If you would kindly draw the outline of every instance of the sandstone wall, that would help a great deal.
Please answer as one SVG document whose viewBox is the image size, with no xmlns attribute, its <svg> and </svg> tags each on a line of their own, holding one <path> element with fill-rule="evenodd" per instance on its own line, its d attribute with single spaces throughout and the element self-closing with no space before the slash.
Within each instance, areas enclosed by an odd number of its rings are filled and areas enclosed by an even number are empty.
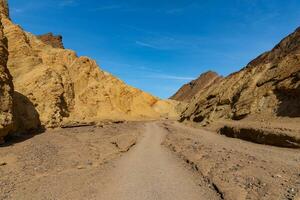
<svg viewBox="0 0 300 200">
<path fill-rule="evenodd" d="M 15 90 L 25 97 L 28 106 L 35 115 L 31 120 L 39 116 L 42 126 L 49 127 L 58 127 L 71 122 L 86 122 L 106 120 L 127 120 L 156 119 L 168 115 L 165 110 L 169 108 L 172 116 L 174 116 L 175 108 L 174 102 L 166 102 L 160 105 L 158 110 L 155 104 L 160 102 L 159 99 L 138 89 L 131 87 L 112 75 L 100 69 L 95 61 L 87 57 L 78 57 L 75 52 L 67 49 L 54 48 L 30 33 L 25 32 L 20 26 L 14 24 L 8 17 L 4 17 L 2 21 L 4 25 L 4 33 L 8 40 L 8 47 L 9 53 L 8 66 L 14 79 Z M 27 114 L 19 115 L 19 121 L 23 122 L 28 121 L 30 111 Z M 31 123 L 26 123 L 26 126 L 34 126 L 35 120 Z M 166 105 L 166 109 L 160 107 L 161 105 Z"/>
<path fill-rule="evenodd" d="M 0 24 L 0 143 L 4 143 L 4 138 L 13 128 L 13 88 L 12 77 L 9 72 L 7 66 L 8 53 L 7 48 L 7 41 L 3 33 L 3 27 L 1 23 Z"/>
</svg>

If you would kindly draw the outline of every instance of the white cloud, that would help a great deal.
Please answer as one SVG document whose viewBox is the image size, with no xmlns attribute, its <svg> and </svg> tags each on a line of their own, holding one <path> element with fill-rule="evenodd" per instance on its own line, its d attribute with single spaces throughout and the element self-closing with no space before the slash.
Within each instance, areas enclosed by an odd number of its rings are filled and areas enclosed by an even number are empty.
<svg viewBox="0 0 300 200">
<path fill-rule="evenodd" d="M 191 77 L 179 76 L 172 75 L 162 74 L 154 74 L 152 75 L 146 76 L 146 78 L 160 79 L 173 80 L 188 80 L 190 81 L 195 79 L 195 77 Z"/>
</svg>

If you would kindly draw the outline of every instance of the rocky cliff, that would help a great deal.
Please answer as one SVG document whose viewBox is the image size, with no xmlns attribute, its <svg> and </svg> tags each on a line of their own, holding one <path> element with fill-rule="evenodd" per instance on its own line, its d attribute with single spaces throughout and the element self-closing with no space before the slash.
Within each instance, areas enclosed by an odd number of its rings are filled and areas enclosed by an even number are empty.
<svg viewBox="0 0 300 200">
<path fill-rule="evenodd" d="M 165 102 L 161 104 L 159 99 L 138 89 L 129 86 L 112 75 L 100 69 L 95 61 L 87 57 L 78 57 L 74 51 L 57 48 L 47 44 L 36 36 L 24 31 L 21 27 L 13 23 L 8 16 L 3 15 L 2 21 L 4 28 L 4 33 L 8 40 L 8 49 L 9 53 L 8 62 L 8 67 L 13 77 L 14 86 L 17 93 L 22 95 L 23 99 L 20 103 L 26 103 L 26 110 L 22 105 L 19 110 L 22 114 L 18 116 L 18 121 L 29 129 L 39 125 L 36 122 L 37 116 L 44 127 L 58 127 L 71 122 L 91 122 L 109 119 L 114 120 L 123 120 L 144 119 L 164 117 L 168 116 L 167 110 L 174 110 L 174 102 Z"/>
<path fill-rule="evenodd" d="M 220 119 L 240 120 L 252 116 L 260 116 L 260 118 L 265 118 L 287 117 L 291 118 L 300 117 L 300 27 L 296 31 L 285 38 L 270 51 L 263 54 L 251 62 L 244 68 L 238 72 L 234 73 L 202 90 L 198 94 L 187 107 L 183 113 L 181 121 L 188 120 L 205 124 L 208 122 Z"/>
<path fill-rule="evenodd" d="M 7 41 L 3 33 L 3 27 L 1 23 L 0 24 L 0 144 L 4 142 L 4 138 L 13 128 L 13 87 L 12 78 L 8 70 L 7 65 L 8 54 L 7 47 Z M 0 18 L 4 15 L 2 14 L 1 13 L 0 17 Z M 0 12 L 3 13 L 1 9 Z"/>
<path fill-rule="evenodd" d="M 208 87 L 215 82 L 220 80 L 221 78 L 217 73 L 210 71 L 209 71 L 200 75 L 197 79 L 192 81 L 189 83 L 182 86 L 170 99 L 176 100 L 179 101 L 190 102 L 195 95 L 201 90 Z"/>
</svg>

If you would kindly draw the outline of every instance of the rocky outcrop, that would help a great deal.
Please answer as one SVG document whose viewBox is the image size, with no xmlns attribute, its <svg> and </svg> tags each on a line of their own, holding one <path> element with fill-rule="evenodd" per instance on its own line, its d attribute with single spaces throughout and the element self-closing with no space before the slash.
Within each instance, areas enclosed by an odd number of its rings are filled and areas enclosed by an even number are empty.
<svg viewBox="0 0 300 200">
<path fill-rule="evenodd" d="M 0 143 L 4 143 L 4 138 L 12 129 L 13 131 L 13 89 L 12 76 L 11 76 L 7 67 L 8 52 L 7 49 L 7 41 L 3 33 L 3 27 L 1 23 L 0 24 Z M 1 12 L 2 14 L 2 10 L 0 10 Z M 0 2 L 3 3 L 3 1 Z"/>
<path fill-rule="evenodd" d="M 16 134 L 14 135 L 33 133 L 44 130 L 43 129 L 41 125 L 39 114 L 36 109 L 32 102 L 24 95 L 20 93 L 15 91 L 13 97 L 14 117 L 14 128 L 12 132 L 12 134 Z"/>
<path fill-rule="evenodd" d="M 19 26 L 14 24 L 7 16 L 2 19 L 4 27 L 4 33 L 8 40 L 8 48 L 9 52 L 8 67 L 13 77 L 16 92 L 23 95 L 22 102 L 26 102 L 27 108 L 22 110 L 23 115 L 19 115 L 19 121 L 24 122 L 23 125 L 32 126 L 37 123 L 33 121 L 38 115 L 42 126 L 49 127 L 59 127 L 65 124 L 81 123 L 85 123 L 104 120 L 123 120 L 150 119 L 158 118 L 162 116 L 166 116 L 166 109 L 174 109 L 174 102 L 164 102 L 138 89 L 129 86 L 120 80 L 108 73 L 100 69 L 95 61 L 87 57 L 78 57 L 74 51 L 58 48 L 53 48 L 53 45 L 48 45 L 39 38 L 25 31 Z M 36 117 L 32 118 L 32 112 Z"/>
<path fill-rule="evenodd" d="M 4 15 L 5 17 L 9 17 L 9 10 L 7 0 L 0 0 L 0 11 L 1 15 Z"/>
<path fill-rule="evenodd" d="M 53 35 L 53 33 L 49 33 L 42 35 L 38 35 L 37 38 L 44 42 L 46 44 L 50 45 L 55 48 L 60 48 L 64 49 L 63 41 L 62 40 L 62 36 L 60 35 Z"/>
<path fill-rule="evenodd" d="M 263 54 L 251 62 L 244 68 L 240 71 L 232 74 L 221 80 L 200 91 L 197 96 L 187 107 L 182 116 L 181 121 L 188 120 L 205 124 L 218 119 L 224 119 L 239 120 L 247 117 L 256 115 L 273 118 L 276 117 L 300 117 L 300 81 L 299 77 L 300 69 L 300 27 L 296 31 L 284 39 L 269 52 Z"/>
<path fill-rule="evenodd" d="M 184 85 L 171 97 L 169 98 L 171 99 L 179 101 L 190 102 L 195 95 L 201 90 L 209 86 L 215 82 L 220 80 L 221 78 L 217 73 L 210 71 L 209 71 L 200 75 L 197 79 L 192 81 L 189 83 Z"/>
<path fill-rule="evenodd" d="M 233 138 L 238 138 L 243 140 L 252 142 L 260 144 L 264 144 L 281 147 L 294 148 L 300 148 L 300 138 L 298 137 L 294 137 L 289 134 L 287 134 L 283 131 L 279 131 L 270 129 L 264 129 L 252 127 L 246 127 L 230 126 L 226 125 L 220 129 L 219 132 L 222 135 Z"/>
</svg>

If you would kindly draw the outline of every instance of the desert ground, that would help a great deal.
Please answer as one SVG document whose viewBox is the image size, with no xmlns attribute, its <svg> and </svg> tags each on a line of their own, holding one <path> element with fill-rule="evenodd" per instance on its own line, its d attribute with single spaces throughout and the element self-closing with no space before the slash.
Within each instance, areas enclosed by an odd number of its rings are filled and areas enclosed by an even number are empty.
<svg viewBox="0 0 300 200">
<path fill-rule="evenodd" d="M 300 199 L 300 150 L 296 148 L 285 148 L 254 143 L 221 135 L 215 132 L 199 128 L 195 128 L 173 121 L 148 121 L 144 122 L 129 122 L 105 123 L 98 125 L 49 130 L 41 134 L 16 136 L 10 138 L 0 149 L 0 199 L 6 200 L 11 199 L 33 200 L 100 199 L 112 200 L 117 199 L 145 200 L 152 199 L 177 200 L 212 199 Z"/>
</svg>

